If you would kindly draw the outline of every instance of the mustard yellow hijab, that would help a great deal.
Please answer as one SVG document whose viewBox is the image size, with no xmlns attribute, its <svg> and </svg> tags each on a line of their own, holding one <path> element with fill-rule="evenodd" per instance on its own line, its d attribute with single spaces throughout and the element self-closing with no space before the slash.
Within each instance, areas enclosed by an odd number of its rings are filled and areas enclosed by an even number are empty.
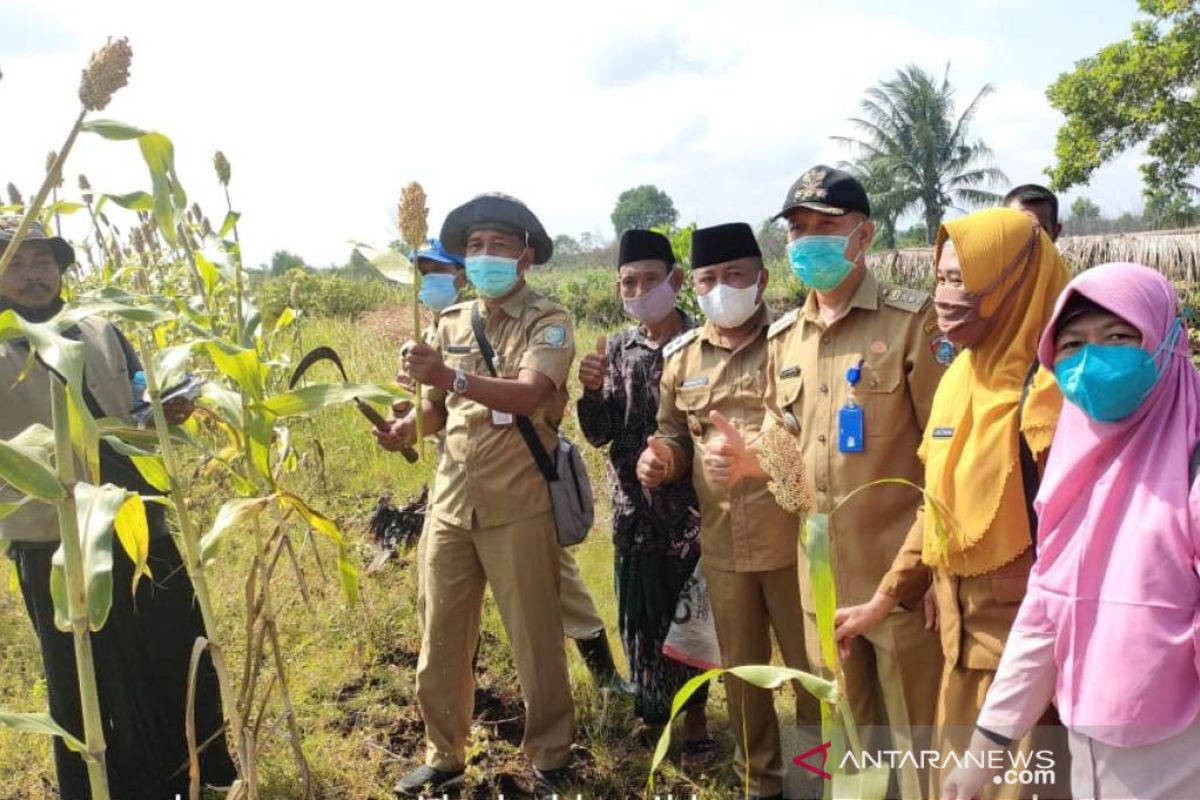
<svg viewBox="0 0 1200 800">
<path fill-rule="evenodd" d="M 982 299 L 981 317 L 995 319 L 983 340 L 957 357 L 939 384 L 920 451 L 926 470 L 926 489 L 949 510 L 954 522 L 939 533 L 935 514 L 927 513 L 923 557 L 926 564 L 963 576 L 984 574 L 1012 562 L 1030 546 L 1030 533 L 1019 464 L 1018 405 L 1026 378 L 1037 357 L 1038 340 L 1051 317 L 1055 302 L 1070 276 L 1055 246 L 1027 215 L 1010 208 L 984 210 L 944 224 L 938 232 L 935 258 L 939 259 L 947 238 L 952 241 L 959 258 L 965 289 L 978 292 L 992 285 L 1016 258 L 1026 261 Z M 1040 370 L 1026 400 L 1021 429 L 1036 458 L 1050 445 L 1063 400 L 1052 374 Z M 1027 255 L 1021 255 L 1035 236 L 1039 238 Z M 1008 295 L 1017 280 L 1023 283 Z"/>
</svg>

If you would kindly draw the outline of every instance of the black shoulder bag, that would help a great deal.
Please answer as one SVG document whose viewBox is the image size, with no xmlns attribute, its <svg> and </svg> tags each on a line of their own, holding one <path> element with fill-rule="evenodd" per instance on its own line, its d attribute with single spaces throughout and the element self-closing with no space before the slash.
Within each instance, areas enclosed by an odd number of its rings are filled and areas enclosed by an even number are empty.
<svg viewBox="0 0 1200 800">
<path fill-rule="evenodd" d="M 535 430 L 531 418 L 516 414 L 515 423 L 549 489 L 559 544 L 564 547 L 580 543 L 586 538 L 594 522 L 594 498 L 583 460 L 576 446 L 562 434 L 558 434 L 558 442 L 552 453 L 547 453 Z M 497 377 L 494 361 L 495 353 L 485 333 L 483 321 L 477 305 L 472 307 L 471 320 L 475 338 L 490 374 Z"/>
</svg>

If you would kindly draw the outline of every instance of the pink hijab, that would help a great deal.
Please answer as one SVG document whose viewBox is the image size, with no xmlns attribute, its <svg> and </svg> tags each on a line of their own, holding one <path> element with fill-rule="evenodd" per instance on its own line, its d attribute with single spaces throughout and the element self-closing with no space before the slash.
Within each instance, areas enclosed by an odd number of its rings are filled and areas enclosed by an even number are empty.
<svg viewBox="0 0 1200 800">
<path fill-rule="evenodd" d="M 1181 334 L 1173 351 L 1160 357 L 1161 378 L 1132 416 L 1116 423 L 1096 423 L 1070 402 L 1064 405 L 1036 503 L 1039 519 L 1039 550 L 1027 594 L 1014 625 L 1015 629 L 1056 635 L 1057 707 L 1067 728 L 1116 746 L 1136 746 L 1169 739 L 1194 723 L 1200 710 L 1198 541 L 1200 537 L 1200 493 L 1189 484 L 1189 458 L 1200 439 L 1200 376 L 1190 361 L 1188 337 Z M 1053 369 L 1055 324 L 1076 292 L 1118 315 L 1141 331 L 1143 348 L 1152 352 L 1166 339 L 1177 317 L 1178 299 L 1170 283 L 1155 270 L 1136 264 L 1105 264 L 1082 273 L 1065 288 L 1038 349 L 1042 366 Z"/>
</svg>

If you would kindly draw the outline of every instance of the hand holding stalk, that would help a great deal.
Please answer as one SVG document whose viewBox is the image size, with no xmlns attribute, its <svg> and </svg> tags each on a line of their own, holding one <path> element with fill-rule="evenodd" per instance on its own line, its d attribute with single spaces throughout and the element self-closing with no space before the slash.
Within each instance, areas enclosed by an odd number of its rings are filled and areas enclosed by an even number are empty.
<svg viewBox="0 0 1200 800">
<path fill-rule="evenodd" d="M 424 246 L 428 230 L 428 210 L 426 206 L 426 195 L 421 185 L 414 181 L 407 185 L 402 191 L 399 203 L 399 224 L 404 241 L 413 255 L 413 277 L 412 318 L 413 338 L 418 343 L 422 342 L 420 306 L 418 298 L 421 290 L 421 273 L 415 257 L 416 252 Z M 419 381 L 415 388 L 415 401 L 417 445 L 420 455 L 424 457 L 424 436 L 423 391 Z"/>
</svg>

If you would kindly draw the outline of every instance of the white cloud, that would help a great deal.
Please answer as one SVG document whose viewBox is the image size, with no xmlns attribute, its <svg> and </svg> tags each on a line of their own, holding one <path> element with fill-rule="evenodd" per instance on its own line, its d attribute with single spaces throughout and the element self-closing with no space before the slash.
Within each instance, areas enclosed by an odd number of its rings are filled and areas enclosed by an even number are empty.
<svg viewBox="0 0 1200 800">
<path fill-rule="evenodd" d="M 4 51 L 0 89 L 6 120 L 0 175 L 30 192 L 40 178 L 45 151 L 58 146 L 72 115 L 78 74 L 90 51 L 112 33 L 128 34 L 136 50 L 132 81 L 104 114 L 171 135 L 185 186 L 216 220 L 224 203 L 212 174 L 211 153 L 221 148 L 232 160 L 234 205 L 244 213 L 243 240 L 250 263 L 266 262 L 274 249 L 289 248 L 318 265 L 345 259 L 351 237 L 385 241 L 394 235 L 394 202 L 403 183 L 420 179 L 429 193 L 434 230 L 450 207 L 481 191 L 500 189 L 526 199 L 552 232 L 610 231 L 608 216 L 619 191 L 642 182 L 655 182 L 673 196 L 684 218 L 707 223 L 738 219 L 756 222 L 773 212 L 790 181 L 809 164 L 847 157 L 828 136 L 844 132 L 864 89 L 910 61 L 940 72 L 948 62 L 963 101 L 990 79 L 999 89 L 983 106 L 978 128 L 1014 181 L 1038 176 L 1050 157 L 1056 118 L 1038 89 L 1004 81 L 1005 62 L 967 16 L 955 35 L 939 34 L 894 14 L 866 13 L 815 1 L 672 2 L 371 4 L 353 0 L 317 7 L 222 0 L 203 4 L 4 3 L 4 21 L 45 40 L 45 47 Z M 71 185 L 82 170 L 97 187 L 121 192 L 147 186 L 146 176 L 133 146 L 84 139 L 68 166 Z M 1119 176 L 1113 195 L 1138 193 Z"/>
</svg>

